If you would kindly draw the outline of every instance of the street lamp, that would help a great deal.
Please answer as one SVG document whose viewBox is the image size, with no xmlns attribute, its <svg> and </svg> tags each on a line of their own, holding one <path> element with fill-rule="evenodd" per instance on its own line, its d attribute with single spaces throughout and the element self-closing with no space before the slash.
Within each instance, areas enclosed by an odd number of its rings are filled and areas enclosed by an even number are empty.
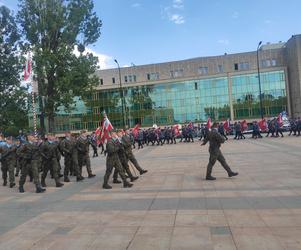
<svg viewBox="0 0 301 250">
<path fill-rule="evenodd" d="M 122 120 L 123 128 L 126 128 L 125 115 L 125 107 L 124 96 L 121 80 L 121 75 L 120 66 L 117 60 L 118 59 L 114 59 L 114 61 L 117 65 L 118 67 L 119 77 L 119 81 L 120 87 L 119 85 L 120 96 L 122 108 Z"/>
<path fill-rule="evenodd" d="M 258 44 L 257 49 L 257 69 L 258 77 L 259 91 L 260 107 L 260 111 L 261 117 L 263 120 L 263 113 L 262 100 L 261 85 L 260 73 L 259 58 L 259 48 L 262 43 L 262 42 L 261 40 Z"/>
</svg>

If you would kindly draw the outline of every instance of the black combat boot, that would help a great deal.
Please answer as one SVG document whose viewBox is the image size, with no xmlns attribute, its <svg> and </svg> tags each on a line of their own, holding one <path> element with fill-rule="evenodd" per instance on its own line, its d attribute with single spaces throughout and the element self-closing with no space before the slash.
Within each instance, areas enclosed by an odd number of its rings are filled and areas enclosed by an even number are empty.
<svg viewBox="0 0 301 250">
<path fill-rule="evenodd" d="M 210 175 L 208 176 L 206 176 L 206 180 L 216 180 L 216 178 Z"/>
<path fill-rule="evenodd" d="M 133 176 L 130 178 L 131 182 L 133 182 L 139 178 L 138 176 Z"/>
<path fill-rule="evenodd" d="M 10 188 L 12 188 L 17 184 L 14 183 L 10 183 Z"/>
<path fill-rule="evenodd" d="M 143 174 L 148 172 L 148 170 L 141 170 L 140 173 L 140 175 L 144 175 Z"/>
<path fill-rule="evenodd" d="M 70 182 L 70 180 L 67 175 L 65 178 L 64 176 L 64 182 Z"/>
<path fill-rule="evenodd" d="M 133 184 L 126 181 L 125 181 L 123 185 L 124 188 L 130 188 L 134 185 Z"/>
<path fill-rule="evenodd" d="M 91 173 L 91 174 L 88 175 L 88 178 L 92 178 L 96 176 L 96 175 Z"/>
<path fill-rule="evenodd" d="M 41 185 L 42 187 L 46 187 L 45 178 L 42 178 L 41 181 Z"/>
<path fill-rule="evenodd" d="M 77 182 L 85 180 L 84 179 L 84 177 L 83 176 L 79 176 L 76 178 Z"/>
<path fill-rule="evenodd" d="M 102 189 L 112 189 L 112 186 L 111 186 L 106 183 L 107 184 L 104 183 L 102 187 L 104 188 Z"/>
<path fill-rule="evenodd" d="M 3 186 L 6 186 L 7 184 L 7 179 L 4 179 L 3 184 Z"/>
<path fill-rule="evenodd" d="M 47 190 L 38 185 L 36 185 L 36 193 L 41 193 L 46 191 Z"/>
<path fill-rule="evenodd" d="M 114 178 L 113 183 L 118 184 L 122 183 L 120 180 L 116 179 L 115 180 Z"/>
<path fill-rule="evenodd" d="M 239 174 L 236 172 L 229 172 L 228 175 L 230 177 L 237 176 Z"/>
<path fill-rule="evenodd" d="M 23 187 L 24 186 L 19 186 L 19 191 L 20 193 L 24 193 L 25 191 Z"/>
<path fill-rule="evenodd" d="M 58 180 L 56 183 L 56 187 L 59 187 L 57 188 L 64 186 L 64 184 L 59 182 Z"/>
</svg>

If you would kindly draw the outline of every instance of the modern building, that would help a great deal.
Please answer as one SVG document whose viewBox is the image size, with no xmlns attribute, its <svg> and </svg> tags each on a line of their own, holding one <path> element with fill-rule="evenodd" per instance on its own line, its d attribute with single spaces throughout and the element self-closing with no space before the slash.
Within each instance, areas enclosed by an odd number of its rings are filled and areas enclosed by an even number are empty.
<svg viewBox="0 0 301 250">
<path fill-rule="evenodd" d="M 85 104 L 84 112 L 75 114 L 59 113 L 56 119 L 56 131 L 83 129 L 94 129 L 98 126 L 100 113 L 105 110 L 114 126 L 121 127 L 125 123 L 129 128 L 140 122 L 141 126 L 164 125 L 177 123 L 198 122 L 205 122 L 210 116 L 212 120 L 223 121 L 229 118 L 233 121 L 245 119 L 250 121 L 261 117 L 261 110 L 266 118 L 277 116 L 281 111 L 287 111 L 290 116 L 296 117 L 301 116 L 301 35 L 294 35 L 286 42 L 261 45 L 258 50 L 259 73 L 261 86 L 261 95 L 260 95 L 257 60 L 257 51 L 234 54 L 226 54 L 219 56 L 203 57 L 171 62 L 102 70 L 96 72 L 100 80 L 99 85 Z"/>
</svg>

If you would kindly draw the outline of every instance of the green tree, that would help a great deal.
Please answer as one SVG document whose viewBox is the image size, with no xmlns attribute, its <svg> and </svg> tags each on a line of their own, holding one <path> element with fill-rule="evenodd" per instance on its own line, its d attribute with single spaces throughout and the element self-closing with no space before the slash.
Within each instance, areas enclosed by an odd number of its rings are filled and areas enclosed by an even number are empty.
<svg viewBox="0 0 301 250">
<path fill-rule="evenodd" d="M 0 130 L 1 130 L 10 135 L 16 135 L 19 129 L 23 129 L 26 128 L 28 123 L 26 105 L 26 99 L 27 95 L 26 88 L 21 86 L 20 79 L 20 73 L 22 69 L 22 62 L 19 61 L 18 46 L 19 37 L 16 23 L 14 18 L 7 7 L 1 5 L 0 10 Z"/>
<path fill-rule="evenodd" d="M 45 108 L 41 107 L 42 116 L 45 113 L 48 119 L 49 127 L 50 132 L 54 130 L 54 117 L 58 107 L 62 105 L 69 111 L 72 107 L 74 96 L 83 96 L 90 90 L 91 86 L 96 86 L 99 80 L 94 74 L 97 69 L 97 65 L 98 59 L 90 53 L 84 53 L 85 47 L 96 42 L 100 35 L 100 30 L 102 23 L 93 10 L 94 6 L 92 0 L 19 0 L 19 4 L 18 21 L 21 27 L 24 41 L 24 51 L 31 50 L 33 53 L 33 67 L 36 79 L 38 83 L 39 95 L 44 97 L 45 101 Z M 79 57 L 74 54 L 75 47 L 79 52 Z"/>
</svg>

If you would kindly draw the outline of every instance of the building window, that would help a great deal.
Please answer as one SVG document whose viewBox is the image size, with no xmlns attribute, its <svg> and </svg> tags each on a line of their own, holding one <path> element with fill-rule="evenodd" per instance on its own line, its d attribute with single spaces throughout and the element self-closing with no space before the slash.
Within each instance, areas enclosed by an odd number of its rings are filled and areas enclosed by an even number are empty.
<svg viewBox="0 0 301 250">
<path fill-rule="evenodd" d="M 203 75 L 207 75 L 208 73 L 208 67 L 207 66 L 205 67 L 199 67 L 198 71 L 199 73 L 199 74 Z"/>
<path fill-rule="evenodd" d="M 184 72 L 183 69 L 176 69 L 178 70 L 174 70 L 170 71 L 171 78 L 175 78 L 182 77 Z"/>
<path fill-rule="evenodd" d="M 224 69 L 223 65 L 218 65 L 218 73 L 224 73 Z"/>
<path fill-rule="evenodd" d="M 103 79 L 100 79 L 100 85 L 103 85 Z"/>
<path fill-rule="evenodd" d="M 152 73 L 148 73 L 147 76 L 147 80 L 154 81 L 155 80 L 159 80 L 159 73 L 158 72 L 154 72 Z"/>
<path fill-rule="evenodd" d="M 261 66 L 264 67 L 272 67 L 277 65 L 277 63 L 276 59 L 265 59 L 261 61 Z"/>
<path fill-rule="evenodd" d="M 112 83 L 115 84 L 115 77 L 112 78 Z"/>
<path fill-rule="evenodd" d="M 250 68 L 250 66 L 248 62 L 240 62 L 242 63 L 237 64 L 239 63 L 235 63 L 234 66 L 234 70 L 237 70 L 235 71 L 240 70 L 249 70 Z"/>
<path fill-rule="evenodd" d="M 131 83 L 132 82 L 136 82 L 136 75 L 126 75 L 125 77 L 124 75 L 124 80 L 127 84 L 127 82 Z"/>
</svg>

